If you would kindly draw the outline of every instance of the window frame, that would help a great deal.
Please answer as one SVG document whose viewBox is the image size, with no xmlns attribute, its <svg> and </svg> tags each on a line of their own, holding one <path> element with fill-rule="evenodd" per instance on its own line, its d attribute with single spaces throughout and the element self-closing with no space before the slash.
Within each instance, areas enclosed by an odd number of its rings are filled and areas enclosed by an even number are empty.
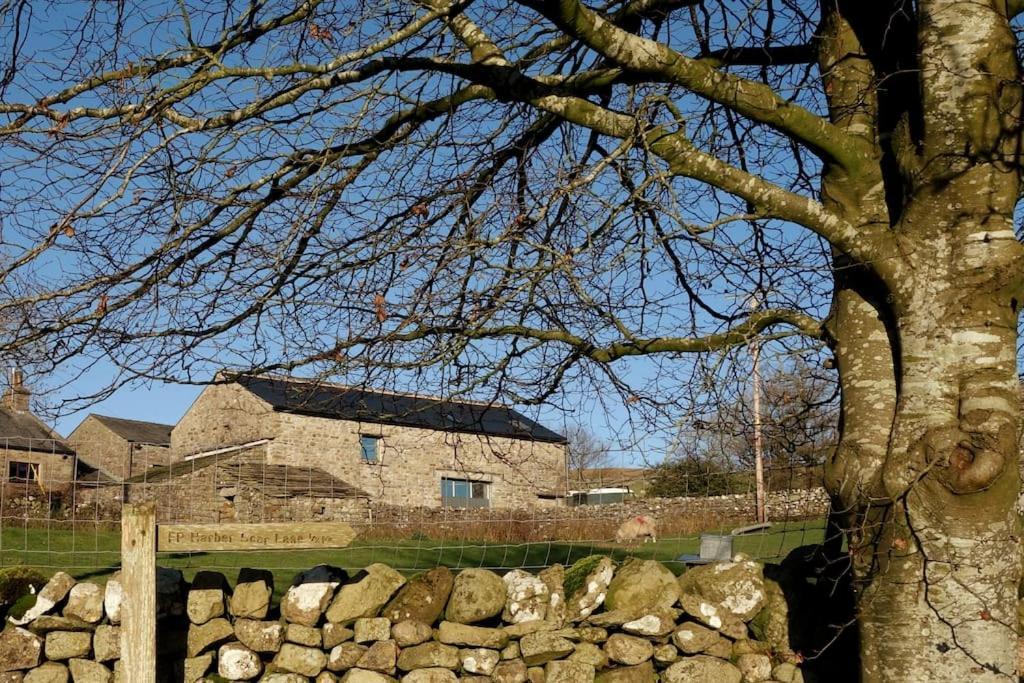
<svg viewBox="0 0 1024 683">
<path fill-rule="evenodd" d="M 360 457 L 360 462 L 367 464 L 380 464 L 380 443 L 381 439 L 380 435 L 359 433 Z M 367 443 L 372 443 L 372 454 L 367 450 Z"/>
<path fill-rule="evenodd" d="M 28 484 L 38 482 L 38 474 L 36 463 L 22 461 L 8 460 L 8 481 Z M 19 469 L 24 466 L 25 476 L 16 473 L 16 469 Z"/>
<path fill-rule="evenodd" d="M 461 478 L 441 475 L 441 495 L 442 507 L 463 508 L 490 507 L 490 482 L 477 479 Z M 455 495 L 461 491 L 469 495 Z"/>
</svg>

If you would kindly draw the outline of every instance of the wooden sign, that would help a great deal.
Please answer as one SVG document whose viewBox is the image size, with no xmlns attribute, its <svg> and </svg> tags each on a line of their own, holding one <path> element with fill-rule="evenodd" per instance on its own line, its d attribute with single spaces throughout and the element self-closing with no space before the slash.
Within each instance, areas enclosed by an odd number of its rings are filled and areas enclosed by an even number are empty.
<svg viewBox="0 0 1024 683">
<path fill-rule="evenodd" d="M 157 528 L 157 552 L 184 552 L 250 550 L 331 549 L 348 546 L 357 534 L 347 523 L 325 522 L 301 522 L 295 523 L 215 524 L 160 524 Z"/>
</svg>

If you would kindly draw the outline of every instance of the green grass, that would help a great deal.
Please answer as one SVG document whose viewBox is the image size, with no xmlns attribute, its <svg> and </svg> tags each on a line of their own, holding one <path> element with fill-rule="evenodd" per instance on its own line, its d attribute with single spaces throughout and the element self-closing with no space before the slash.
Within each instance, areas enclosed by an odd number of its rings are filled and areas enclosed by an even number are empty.
<svg viewBox="0 0 1024 683">
<path fill-rule="evenodd" d="M 409 573 L 441 565 L 454 568 L 483 567 L 502 569 L 521 567 L 535 569 L 558 563 L 569 564 L 593 554 L 607 554 L 618 560 L 631 556 L 661 560 L 679 572 L 683 566 L 674 560 L 681 554 L 697 554 L 700 538 L 694 536 L 629 546 L 588 542 L 550 542 L 515 544 L 488 543 L 469 540 L 358 540 L 346 548 L 333 550 L 269 551 L 163 554 L 158 557 L 158 565 L 182 569 L 189 580 L 200 569 L 223 571 L 233 582 L 239 567 L 258 567 L 273 571 L 278 590 L 287 586 L 297 571 L 325 562 L 353 571 L 375 562 L 382 562 Z M 75 531 L 40 528 L 20 528 L 7 525 L 0 532 L 0 567 L 23 565 L 39 568 L 46 575 L 62 569 L 81 579 L 102 582 L 119 566 L 120 531 L 79 525 Z M 766 532 L 735 537 L 734 550 L 767 561 L 780 559 L 797 546 L 820 543 L 824 536 L 824 519 L 778 523 Z"/>
</svg>

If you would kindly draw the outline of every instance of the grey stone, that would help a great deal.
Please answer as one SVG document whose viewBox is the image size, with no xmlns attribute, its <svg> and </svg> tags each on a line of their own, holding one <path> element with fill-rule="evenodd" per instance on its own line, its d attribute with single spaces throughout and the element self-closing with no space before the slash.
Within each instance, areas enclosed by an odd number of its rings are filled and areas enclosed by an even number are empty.
<svg viewBox="0 0 1024 683">
<path fill-rule="evenodd" d="M 622 629 L 627 633 L 652 637 L 659 637 L 669 634 L 676 626 L 676 616 L 671 610 L 658 610 L 644 615 L 636 619 L 627 622 L 622 625 Z"/>
<path fill-rule="evenodd" d="M 79 657 L 85 657 L 90 654 L 92 643 L 92 633 L 84 632 L 52 631 L 46 635 L 44 652 L 47 659 L 54 661 L 59 661 Z"/>
<path fill-rule="evenodd" d="M 545 667 L 545 677 L 546 683 L 593 683 L 595 676 L 595 667 L 583 662 L 570 660 L 549 661 Z"/>
<path fill-rule="evenodd" d="M 121 630 L 119 626 L 101 625 L 96 628 L 93 640 L 94 659 L 99 662 L 104 662 L 116 660 L 120 658 L 121 648 Z"/>
<path fill-rule="evenodd" d="M 506 587 L 506 600 L 502 616 L 503 621 L 513 624 L 545 619 L 550 600 L 548 585 L 538 577 L 520 569 L 514 569 L 502 577 Z"/>
<path fill-rule="evenodd" d="M 326 565 L 319 565 L 309 570 L 298 574 L 281 601 L 281 614 L 287 621 L 308 626 L 315 626 L 330 603 L 336 589 L 344 580 L 345 574 L 342 570 Z"/>
<path fill-rule="evenodd" d="M 585 558 L 576 563 L 566 573 L 567 599 L 567 621 L 579 621 L 591 615 L 605 601 L 607 589 L 614 575 L 614 566 L 611 560 L 605 556 L 595 558 Z M 570 594 L 568 589 L 571 583 L 575 587 Z"/>
<path fill-rule="evenodd" d="M 354 640 L 358 643 L 363 643 L 375 641 L 381 641 L 390 639 L 391 627 L 391 621 L 385 618 L 360 618 L 355 621 L 353 626 L 354 632 Z"/>
<path fill-rule="evenodd" d="M 548 632 L 537 632 L 523 637 L 519 643 L 522 656 L 528 666 L 534 666 L 567 656 L 574 651 L 575 647 L 571 641 Z"/>
<path fill-rule="evenodd" d="M 459 680 L 455 673 L 449 669 L 443 668 L 426 668 L 412 671 L 404 675 L 401 679 L 402 683 L 454 683 Z"/>
<path fill-rule="evenodd" d="M 693 623 L 684 623 L 672 635 L 672 641 L 683 653 L 694 654 L 702 652 L 715 643 L 720 637 L 717 632 L 699 624 Z"/>
<path fill-rule="evenodd" d="M 101 587 L 93 583 L 76 583 L 69 592 L 67 602 L 63 611 L 64 617 L 76 618 L 88 623 L 94 624 L 102 620 L 104 613 L 103 601 L 104 593 Z"/>
<path fill-rule="evenodd" d="M 750 621 L 765 605 L 767 597 L 765 589 L 762 565 L 748 559 L 735 562 L 710 564 L 692 568 L 679 577 L 680 601 L 686 611 L 697 618 L 693 606 L 700 612 L 700 604 L 711 604 L 716 610 L 717 616 L 724 617 L 725 612 L 744 622 Z"/>
<path fill-rule="evenodd" d="M 238 642 L 224 644 L 219 648 L 217 657 L 218 667 L 218 674 L 224 678 L 234 681 L 241 681 L 255 679 L 262 671 L 262 663 L 258 655 L 253 651 Z"/>
<path fill-rule="evenodd" d="M 326 613 L 327 621 L 348 624 L 360 618 L 376 617 L 387 603 L 406 582 L 405 578 L 398 572 L 387 565 L 377 563 L 369 566 L 360 574 L 355 577 L 356 581 L 345 585 L 338 591 Z"/>
<path fill-rule="evenodd" d="M 73 683 L 110 683 L 113 678 L 113 672 L 102 664 L 86 659 L 75 658 L 69 661 L 68 666 Z"/>
<path fill-rule="evenodd" d="M 522 659 L 511 659 L 501 661 L 496 665 L 491 677 L 494 683 L 524 683 L 527 679 L 527 667 L 525 663 Z"/>
<path fill-rule="evenodd" d="M 187 652 L 189 657 L 195 657 L 208 648 L 221 643 L 227 640 L 234 635 L 234 630 L 229 622 L 223 618 L 215 618 L 201 625 L 191 624 L 188 629 L 187 642 Z"/>
<path fill-rule="evenodd" d="M 564 567 L 559 563 L 543 570 L 538 573 L 538 578 L 545 583 L 549 594 L 549 602 L 545 619 L 559 626 L 565 624 L 566 614 L 566 599 L 564 587 L 565 573 Z"/>
<path fill-rule="evenodd" d="M 212 664 L 213 660 L 213 652 L 208 652 L 198 656 L 184 659 L 184 683 L 196 683 L 202 679 Z"/>
<path fill-rule="evenodd" d="M 26 672 L 23 679 L 24 683 L 67 683 L 69 679 L 69 671 L 65 665 L 54 662 L 46 662 L 32 671 Z"/>
<path fill-rule="evenodd" d="M 502 578 L 490 570 L 473 568 L 462 570 L 455 578 L 453 587 L 445 611 L 445 619 L 454 623 L 471 624 L 496 616 L 502 612 L 506 601 L 506 588 Z"/>
<path fill-rule="evenodd" d="M 599 627 L 619 627 L 626 623 L 634 620 L 643 615 L 643 610 L 629 609 L 620 609 L 601 612 L 590 615 L 587 619 L 587 624 Z"/>
<path fill-rule="evenodd" d="M 442 621 L 437 630 L 437 639 L 441 642 L 448 644 L 471 647 L 483 647 L 493 649 L 500 649 L 509 643 L 509 635 L 501 629 L 472 626 Z"/>
<path fill-rule="evenodd" d="M 458 651 L 459 659 L 464 672 L 486 676 L 490 676 L 493 672 L 500 659 L 500 653 L 495 650 L 484 648 L 471 648 Z"/>
<path fill-rule="evenodd" d="M 186 612 L 190 621 L 195 624 L 201 625 L 216 617 L 223 616 L 226 611 L 225 607 L 228 590 L 226 578 L 220 572 L 200 571 L 195 576 L 187 596 Z"/>
<path fill-rule="evenodd" d="M 610 660 L 629 666 L 637 665 L 652 658 L 654 649 L 652 644 L 648 640 L 623 634 L 617 633 L 610 636 L 603 646 Z"/>
<path fill-rule="evenodd" d="M 317 676 L 327 665 L 328 658 L 321 650 L 297 645 L 290 643 L 284 643 L 272 662 L 274 666 L 283 671 L 300 674 L 306 676 Z"/>
<path fill-rule="evenodd" d="M 29 631 L 25 629 L 11 626 L 5 629 L 0 634 L 0 671 L 4 672 L 27 669 L 37 666 L 40 662 L 43 650 L 43 639 Z"/>
<path fill-rule="evenodd" d="M 235 587 L 229 601 L 229 610 L 234 617 L 259 620 L 266 619 L 269 613 L 273 592 L 274 582 L 272 573 L 263 569 L 242 568 L 239 572 Z"/>
<path fill-rule="evenodd" d="M 454 579 L 450 570 L 446 567 L 438 567 L 410 579 L 399 591 L 384 609 L 382 615 L 395 622 L 411 619 L 432 625 L 436 622 L 443 612 L 453 587 Z"/>
<path fill-rule="evenodd" d="M 398 668 L 404 671 L 426 668 L 438 668 L 457 669 L 460 664 L 459 648 L 438 642 L 426 642 L 421 644 L 405 648 L 398 657 L 397 664 Z"/>
<path fill-rule="evenodd" d="M 394 672 L 398 655 L 398 648 L 394 641 L 390 640 L 374 642 L 360 658 L 356 664 L 357 668 L 389 674 Z"/>
<path fill-rule="evenodd" d="M 242 644 L 256 652 L 271 653 L 279 651 L 285 640 L 285 628 L 279 621 L 262 621 L 246 619 L 236 619 L 234 626 L 234 634 Z"/>
<path fill-rule="evenodd" d="M 12 623 L 18 626 L 25 625 L 40 616 L 48 613 L 54 609 L 56 605 L 65 599 L 75 584 L 75 579 L 65 572 L 60 571 L 55 573 L 43 588 L 38 593 L 35 604 L 25 612 L 21 619 L 11 619 Z"/>
<path fill-rule="evenodd" d="M 117 571 L 108 578 L 104 590 L 104 609 L 108 619 L 112 624 L 116 624 L 120 623 L 120 618 L 121 607 L 123 600 L 123 588 L 121 582 L 121 572 Z"/>
<path fill-rule="evenodd" d="M 704 655 L 697 655 L 690 657 L 686 657 L 667 668 L 661 675 L 661 680 L 665 683 L 740 683 L 742 678 L 740 670 L 735 666 L 724 660 Z"/>
<path fill-rule="evenodd" d="M 367 647 L 353 642 L 344 642 L 331 649 L 328 659 L 327 668 L 335 672 L 345 671 L 355 666 L 359 660 L 367 650 Z"/>
<path fill-rule="evenodd" d="M 680 592 L 679 583 L 671 571 L 659 562 L 652 560 L 643 560 L 632 557 L 616 570 L 615 574 L 608 586 L 605 603 L 608 610 L 631 609 L 647 611 L 672 607 L 677 602 Z"/>
<path fill-rule="evenodd" d="M 433 634 L 433 630 L 429 625 L 413 620 L 405 620 L 394 624 L 391 630 L 391 636 L 400 647 L 406 647 L 422 643 L 430 639 Z"/>
<path fill-rule="evenodd" d="M 326 649 L 330 649 L 343 642 L 350 640 L 354 637 L 354 631 L 347 627 L 339 624 L 327 623 L 322 627 L 322 646 Z"/>
<path fill-rule="evenodd" d="M 310 647 L 320 647 L 323 645 L 321 629 L 297 624 L 287 624 L 285 631 L 285 638 L 287 641 Z"/>
</svg>

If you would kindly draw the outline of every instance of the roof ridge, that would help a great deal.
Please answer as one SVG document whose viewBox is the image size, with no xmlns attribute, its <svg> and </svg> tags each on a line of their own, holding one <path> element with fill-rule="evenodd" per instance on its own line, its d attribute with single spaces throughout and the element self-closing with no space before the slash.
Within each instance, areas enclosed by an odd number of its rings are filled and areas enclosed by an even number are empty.
<svg viewBox="0 0 1024 683">
<path fill-rule="evenodd" d="M 133 418 L 129 418 L 112 415 L 106 415 L 95 413 L 89 413 L 90 416 L 103 419 L 109 419 L 127 422 L 132 422 L 140 424 L 155 425 L 172 428 L 176 425 L 172 424 L 147 420 L 141 420 Z"/>
</svg>

